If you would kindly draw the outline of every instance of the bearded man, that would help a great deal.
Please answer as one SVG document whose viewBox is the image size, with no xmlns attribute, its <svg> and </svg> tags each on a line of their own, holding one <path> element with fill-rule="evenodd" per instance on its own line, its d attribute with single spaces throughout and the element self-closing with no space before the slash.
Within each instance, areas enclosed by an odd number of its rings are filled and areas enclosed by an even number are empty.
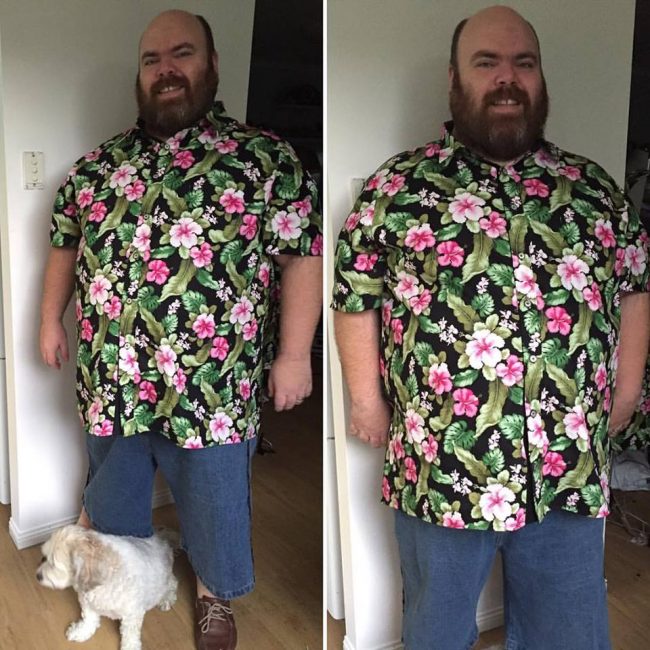
<svg viewBox="0 0 650 650">
<path fill-rule="evenodd" d="M 57 369 L 69 356 L 62 315 L 76 285 L 79 411 L 87 436 L 89 471 L 80 523 L 114 535 L 151 536 L 151 501 L 154 472 L 159 466 L 175 498 L 184 548 L 197 577 L 196 640 L 198 649 L 229 650 L 236 647 L 236 631 L 230 600 L 248 593 L 254 584 L 251 544 L 250 465 L 258 428 L 264 340 L 269 336 L 270 295 L 276 265 L 282 269 L 279 348 L 269 373 L 268 388 L 277 410 L 290 409 L 311 393 L 310 347 L 321 309 L 321 238 L 314 183 L 305 176 L 292 148 L 275 136 L 244 125 L 226 116 L 221 102 L 213 103 L 218 84 L 217 59 L 211 31 L 204 18 L 181 11 L 165 11 L 151 22 L 140 40 L 137 85 L 138 125 L 108 141 L 76 162 L 56 196 L 51 230 L 51 249 L 44 282 L 40 344 L 44 363 Z"/>
<path fill-rule="evenodd" d="M 507 648 L 594 650 L 610 649 L 603 564 L 603 519 L 608 511 L 609 434 L 616 434 L 629 421 L 638 400 L 649 338 L 646 235 L 613 180 L 596 163 L 561 150 L 543 138 L 548 102 L 538 40 L 532 26 L 513 10 L 503 6 L 487 8 L 459 24 L 453 37 L 449 70 L 451 114 L 441 139 L 389 159 L 367 182 L 341 232 L 337 248 L 334 296 L 336 338 L 350 396 L 349 433 L 374 446 L 387 446 L 382 500 L 394 510 L 404 589 L 403 641 L 409 650 L 467 650 L 477 640 L 476 607 L 497 550 L 503 555 Z"/>
</svg>

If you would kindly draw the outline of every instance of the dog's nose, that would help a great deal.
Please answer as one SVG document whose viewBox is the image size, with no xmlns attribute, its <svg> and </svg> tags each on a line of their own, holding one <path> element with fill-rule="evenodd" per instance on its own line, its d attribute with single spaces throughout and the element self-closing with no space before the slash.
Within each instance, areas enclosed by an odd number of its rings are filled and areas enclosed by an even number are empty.
<svg viewBox="0 0 650 650">
<path fill-rule="evenodd" d="M 40 583 L 40 581 L 41 583 L 43 578 L 42 574 L 42 571 L 39 569 L 36 574 L 37 581 Z"/>
</svg>

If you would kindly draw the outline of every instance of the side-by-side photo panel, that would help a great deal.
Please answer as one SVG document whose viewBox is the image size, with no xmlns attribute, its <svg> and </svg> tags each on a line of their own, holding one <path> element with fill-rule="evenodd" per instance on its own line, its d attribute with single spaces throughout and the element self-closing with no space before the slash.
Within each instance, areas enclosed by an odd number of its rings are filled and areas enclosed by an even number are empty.
<svg viewBox="0 0 650 650">
<path fill-rule="evenodd" d="M 2 647 L 9 650 L 81 648 L 133 650 L 321 649 L 323 645 L 322 389 L 324 340 L 322 330 L 323 3 L 282 0 L 159 1 L 124 3 L 28 0 L 0 6 L 0 225 L 4 334 L 0 349 L 0 536 Z"/>
<path fill-rule="evenodd" d="M 328 650 L 496 650 L 506 648 L 594 650 L 641 650 L 650 644 L 645 618 L 650 604 L 650 547 L 648 348 L 650 337 L 648 178 L 650 142 L 646 118 L 649 62 L 643 45 L 650 23 L 647 3 L 627 0 L 617 3 L 515 1 L 500 7 L 488 2 L 329 0 L 327 7 L 327 301 L 329 305 L 329 412 L 325 468 Z"/>
</svg>

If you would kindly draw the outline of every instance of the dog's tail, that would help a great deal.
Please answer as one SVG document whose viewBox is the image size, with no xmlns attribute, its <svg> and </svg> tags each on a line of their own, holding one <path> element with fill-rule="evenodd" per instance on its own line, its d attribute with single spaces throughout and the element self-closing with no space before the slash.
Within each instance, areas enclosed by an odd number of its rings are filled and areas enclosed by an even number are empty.
<svg viewBox="0 0 650 650">
<path fill-rule="evenodd" d="M 181 547 L 181 535 L 179 531 L 166 527 L 157 527 L 155 533 L 160 537 L 169 543 L 172 548 L 176 553 Z"/>
</svg>

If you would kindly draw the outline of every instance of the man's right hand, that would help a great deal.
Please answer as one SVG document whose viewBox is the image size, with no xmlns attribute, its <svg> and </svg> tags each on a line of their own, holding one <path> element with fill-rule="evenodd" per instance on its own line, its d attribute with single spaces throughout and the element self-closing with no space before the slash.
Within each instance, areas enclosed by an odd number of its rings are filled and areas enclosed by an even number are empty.
<svg viewBox="0 0 650 650">
<path fill-rule="evenodd" d="M 391 409 L 389 405 L 382 397 L 362 402 L 351 403 L 350 410 L 349 433 L 363 442 L 368 443 L 373 447 L 377 448 L 386 446 L 391 418 Z"/>
<path fill-rule="evenodd" d="M 41 356 L 45 364 L 50 367 L 61 368 L 61 361 L 67 362 L 69 359 L 69 351 L 66 331 L 60 320 L 53 320 L 48 322 L 42 321 L 40 332 L 40 344 Z"/>
</svg>

